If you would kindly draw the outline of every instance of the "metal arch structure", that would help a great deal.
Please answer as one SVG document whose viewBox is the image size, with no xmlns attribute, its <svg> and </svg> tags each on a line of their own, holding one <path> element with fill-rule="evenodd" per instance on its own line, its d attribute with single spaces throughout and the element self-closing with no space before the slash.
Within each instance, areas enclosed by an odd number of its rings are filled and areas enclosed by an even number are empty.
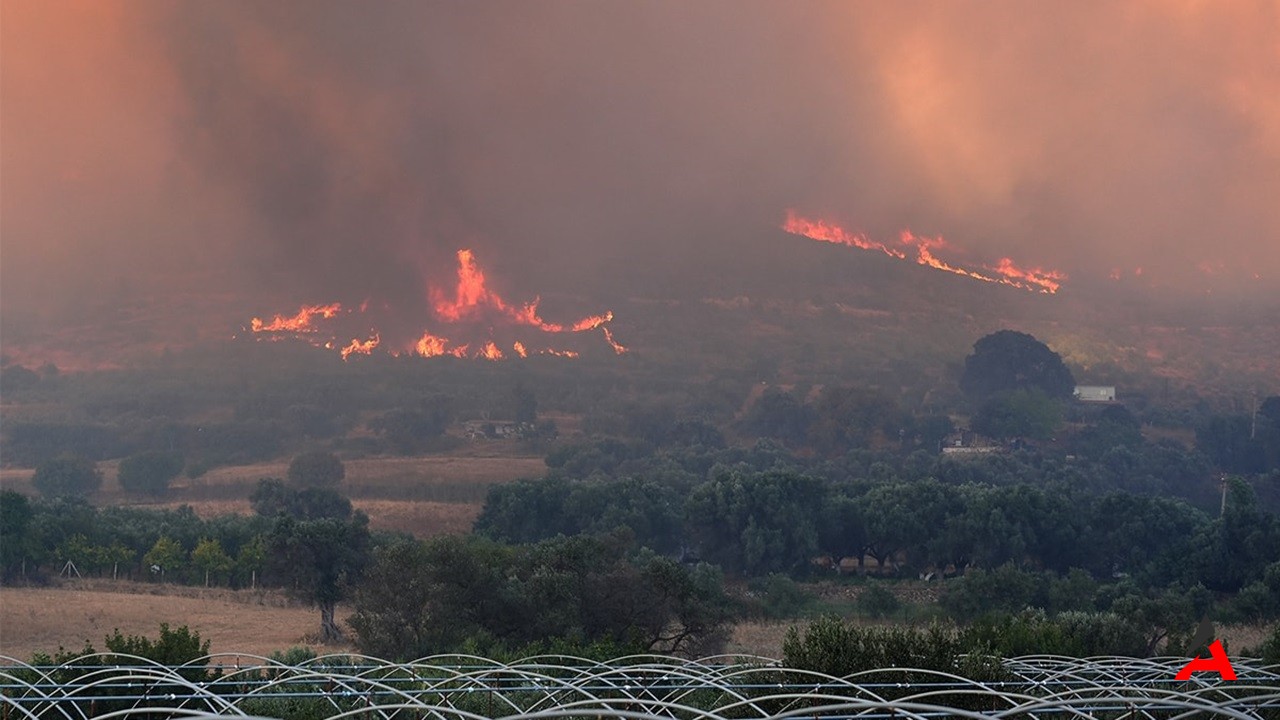
<svg viewBox="0 0 1280 720">
<path fill-rule="evenodd" d="M 509 663 L 468 655 L 439 655 L 399 664 L 359 655 L 325 655 L 294 665 L 246 654 L 217 654 L 172 668 L 140 658 L 106 654 L 83 657 L 58 666 L 35 667 L 0 655 L 0 716 L 5 720 L 73 720 L 162 717 L 180 719 L 275 717 L 339 720 L 551 720 L 557 718 L 623 718 L 631 720 L 802 720 L 861 718 L 1171 718 L 1280 718 L 1280 665 L 1264 666 L 1250 659 L 1233 659 L 1237 681 L 1200 674 L 1185 682 L 1173 679 L 1187 658 L 1153 658 L 1025 656 L 1004 661 L 1001 680 L 978 681 L 947 673 L 910 668 L 885 668 L 839 677 L 788 668 L 766 657 L 720 656 L 691 660 L 649 655 L 629 656 L 604 662 L 568 656 L 536 656 Z"/>
</svg>

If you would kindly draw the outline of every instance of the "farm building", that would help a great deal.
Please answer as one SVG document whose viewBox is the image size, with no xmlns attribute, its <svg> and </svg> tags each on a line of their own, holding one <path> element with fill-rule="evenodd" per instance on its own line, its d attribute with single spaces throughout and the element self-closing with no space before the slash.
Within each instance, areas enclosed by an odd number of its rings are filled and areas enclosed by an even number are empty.
<svg viewBox="0 0 1280 720">
<path fill-rule="evenodd" d="M 1074 390 L 1074 397 L 1081 402 L 1116 402 L 1116 390 L 1115 386 L 1107 386 L 1077 385 Z"/>
</svg>

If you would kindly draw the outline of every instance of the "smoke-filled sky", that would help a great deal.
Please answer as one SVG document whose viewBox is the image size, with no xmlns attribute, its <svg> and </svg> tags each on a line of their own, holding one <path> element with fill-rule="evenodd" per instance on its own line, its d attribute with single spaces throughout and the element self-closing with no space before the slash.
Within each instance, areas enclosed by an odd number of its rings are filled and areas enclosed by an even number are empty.
<svg viewBox="0 0 1280 720">
<path fill-rule="evenodd" d="M 888 240 L 904 229 L 944 237 L 973 257 L 1060 268 L 1074 278 L 1133 277 L 1136 268 L 1172 287 L 1211 273 L 1273 297 L 1280 295 L 1280 6 L 1270 0 L 1111 2 L 388 2 L 148 2 L 5 0 L 0 15 L 0 300 L 7 314 L 72 308 L 112 293 L 219 292 L 244 305 L 231 313 L 262 312 L 259 289 L 300 302 L 425 299 L 424 278 L 449 278 L 456 249 L 471 246 L 491 274 L 527 293 L 552 286 L 572 294 L 598 273 L 622 269 L 658 279 L 748 235 L 774 232 L 789 208 Z"/>
</svg>

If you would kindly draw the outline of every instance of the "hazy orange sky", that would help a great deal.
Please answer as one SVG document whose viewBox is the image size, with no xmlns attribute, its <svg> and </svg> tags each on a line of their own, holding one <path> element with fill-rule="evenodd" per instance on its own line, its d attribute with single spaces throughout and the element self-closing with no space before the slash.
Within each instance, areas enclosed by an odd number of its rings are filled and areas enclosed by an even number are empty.
<svg viewBox="0 0 1280 720">
<path fill-rule="evenodd" d="M 1074 278 L 1121 277 L 1176 288 L 1223 282 L 1273 299 L 1280 295 L 1280 4 L 1273 2 L 494 2 L 145 2 L 5 0 L 0 11 L 0 301 L 6 315 L 72 308 L 110 293 L 270 289 L 299 301 L 425 298 L 423 278 L 447 275 L 458 247 L 474 247 L 498 275 L 567 288 L 604 267 L 655 275 L 748 233 L 773 232 L 789 207 L 886 239 L 905 229 L 946 238 L 976 260 L 1010 255 L 1028 264 L 1061 268 Z"/>
</svg>

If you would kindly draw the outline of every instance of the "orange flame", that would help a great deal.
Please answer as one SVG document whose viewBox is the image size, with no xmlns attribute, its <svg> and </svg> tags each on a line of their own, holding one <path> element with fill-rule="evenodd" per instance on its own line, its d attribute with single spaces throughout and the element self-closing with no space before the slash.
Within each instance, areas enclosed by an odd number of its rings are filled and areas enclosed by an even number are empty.
<svg viewBox="0 0 1280 720">
<path fill-rule="evenodd" d="M 607 311 L 605 314 L 601 315 L 590 316 L 579 321 L 572 326 L 572 332 L 580 332 L 593 329 L 600 327 L 613 320 L 613 315 L 611 311 Z"/>
<path fill-rule="evenodd" d="M 434 304 L 436 313 L 442 318 L 449 321 L 456 321 L 471 313 L 484 304 L 492 305 L 501 310 L 505 308 L 500 298 L 495 295 L 491 296 L 486 287 L 483 273 L 476 264 L 473 253 L 467 249 L 457 251 L 458 263 L 458 282 L 452 302 L 446 298 L 442 292 L 434 290 L 435 300 Z"/>
<path fill-rule="evenodd" d="M 811 239 L 868 250 L 876 250 L 904 260 L 906 255 L 900 251 L 870 240 L 865 235 L 849 233 L 840 227 L 820 220 L 815 221 L 801 217 L 792 210 L 788 210 L 786 220 L 782 228 L 786 232 L 807 237 Z"/>
<path fill-rule="evenodd" d="M 600 327 L 608 344 L 612 347 L 615 353 L 619 355 L 626 353 L 628 349 L 622 345 L 616 342 L 609 328 L 602 325 Z"/>
<path fill-rule="evenodd" d="M 437 316 L 446 321 L 453 322 L 480 313 L 484 307 L 500 313 L 517 323 L 533 327 L 545 332 L 558 333 L 569 331 L 579 332 L 596 328 L 612 320 L 612 312 L 586 317 L 567 327 L 561 324 L 549 322 L 540 317 L 538 313 L 539 297 L 518 307 L 507 302 L 497 293 L 487 287 L 483 271 L 479 268 L 473 252 L 467 248 L 457 251 L 458 264 L 458 282 L 451 297 L 439 289 L 432 290 L 433 306 Z"/>
<path fill-rule="evenodd" d="M 380 341 L 380 335 L 375 332 L 372 337 L 365 341 L 361 341 L 357 339 L 352 339 L 351 342 L 340 351 L 342 359 L 346 361 L 351 354 L 355 353 L 367 355 L 371 354 L 373 349 L 379 345 Z"/>
<path fill-rule="evenodd" d="M 990 275 L 948 263 L 935 255 L 934 250 L 948 247 L 941 236 L 932 238 L 916 235 L 905 229 L 900 236 L 900 243 L 915 250 L 915 263 L 985 282 L 1001 284 L 1037 292 L 1053 294 L 1058 291 L 1066 275 L 1058 271 L 1020 268 L 1009 258 L 1001 258 L 996 267 L 985 267 L 996 274 Z M 882 252 L 899 259 L 908 260 L 905 252 L 871 240 L 863 235 L 849 232 L 837 225 L 820 220 L 812 220 L 800 216 L 793 210 L 788 210 L 782 230 L 815 240 Z"/>
<path fill-rule="evenodd" d="M 548 355 L 559 357 L 575 358 L 579 357 L 579 353 L 574 351 L 564 351 L 552 349 L 539 350 L 539 354 Z"/>
<path fill-rule="evenodd" d="M 614 340 L 606 324 L 613 320 L 613 312 L 588 316 L 569 325 L 548 322 L 538 315 L 539 298 L 518 306 L 509 303 L 486 285 L 486 278 L 471 249 L 462 249 L 457 252 L 457 283 L 451 294 L 435 287 L 430 292 L 431 304 L 437 319 L 448 322 L 501 319 L 548 333 L 580 332 L 601 328 L 610 346 L 619 354 L 628 350 Z M 251 325 L 254 333 L 270 333 L 259 339 L 285 340 L 285 333 L 308 334 L 321 332 L 315 321 L 321 318 L 333 318 L 345 310 L 340 303 L 327 305 L 304 306 L 292 317 L 277 315 L 268 322 L 253 317 Z M 470 354 L 471 344 L 452 345 L 448 338 L 425 331 L 417 341 L 388 350 L 393 356 L 405 352 L 423 357 L 434 357 L 447 355 L 495 360 L 506 357 L 495 341 L 490 340 Z M 331 333 L 319 336 L 307 335 L 312 345 L 338 350 L 345 361 L 353 354 L 369 355 L 383 343 L 379 333 L 375 328 L 367 340 L 354 339 L 340 347 Z M 512 347 L 514 355 L 527 358 L 529 351 L 522 342 L 515 342 Z M 358 306 L 361 314 L 369 310 L 373 300 L 367 298 Z M 554 351 L 549 354 L 566 357 L 577 357 L 578 353 L 570 351 Z"/>
<path fill-rule="evenodd" d="M 1003 277 L 1002 282 L 1020 287 L 1026 287 L 1023 283 L 1028 283 L 1034 286 L 1042 292 L 1056 293 L 1061 285 L 1061 281 L 1065 279 L 1066 275 L 1058 271 L 1046 270 L 1039 268 L 1023 269 L 1016 266 L 1010 258 L 1006 257 L 1000 259 L 995 269 Z"/>
<path fill-rule="evenodd" d="M 287 332 L 308 333 L 317 331 L 311 321 L 317 317 L 327 319 L 335 317 L 342 309 L 339 303 L 325 305 L 302 306 L 297 314 L 287 318 L 277 314 L 268 324 L 256 317 L 251 320 L 251 330 L 256 333 L 265 332 Z"/>
<path fill-rule="evenodd" d="M 444 355 L 449 341 L 445 338 L 438 337 L 426 332 L 413 346 L 412 351 L 423 357 L 432 357 Z"/>
</svg>

